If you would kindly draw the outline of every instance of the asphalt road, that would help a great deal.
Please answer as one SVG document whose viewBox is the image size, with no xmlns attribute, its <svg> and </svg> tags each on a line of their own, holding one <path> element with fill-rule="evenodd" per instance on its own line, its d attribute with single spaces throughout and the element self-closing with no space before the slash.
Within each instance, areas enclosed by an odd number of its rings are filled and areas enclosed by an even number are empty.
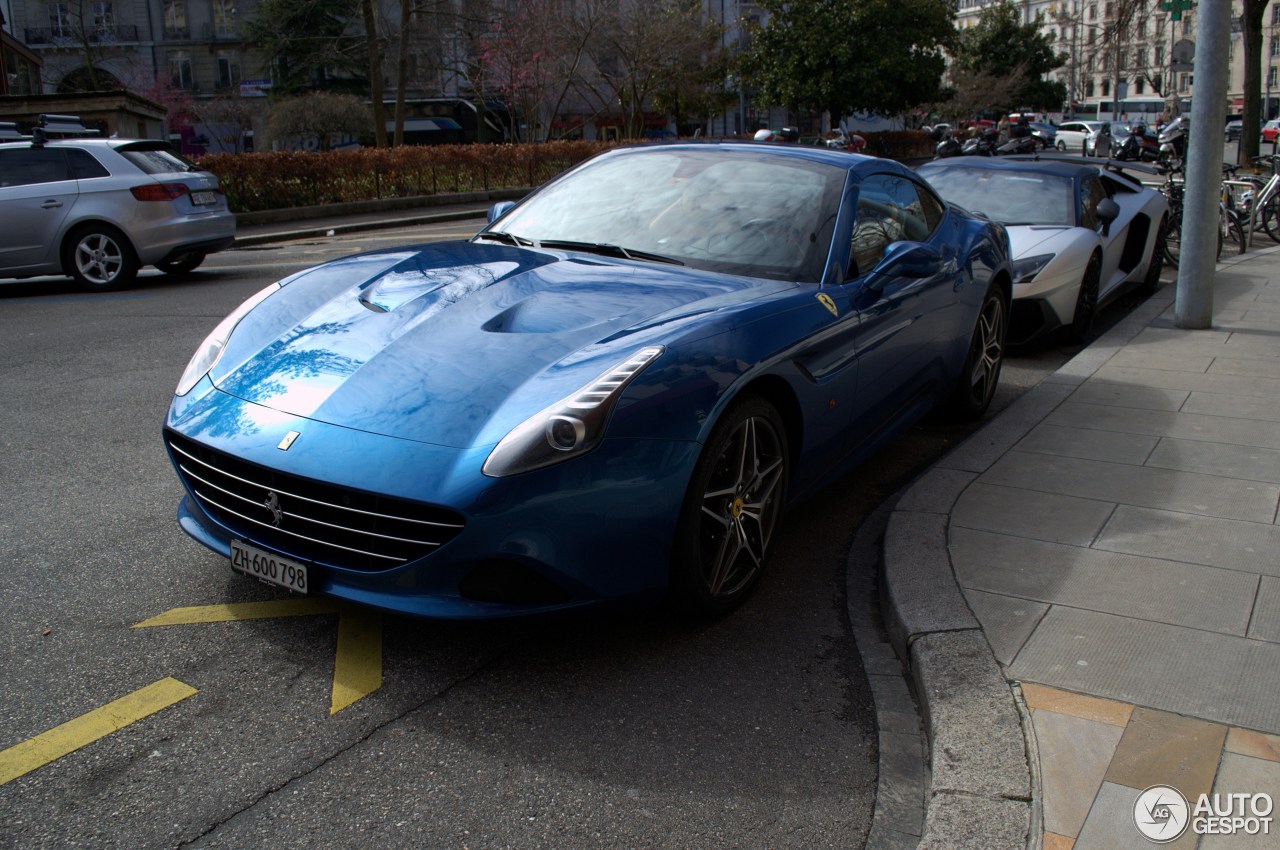
<svg viewBox="0 0 1280 850">
<path fill-rule="evenodd" d="M 928 421 L 787 517 L 770 573 L 744 609 L 711 624 L 691 624 L 650 609 L 546 622 L 457 626 L 359 611 L 143 628 L 134 625 L 175 608 L 282 599 L 280 593 L 232 574 L 226 561 L 186 538 L 173 519 L 181 491 L 160 443 L 160 428 L 176 379 L 200 339 L 235 305 L 274 278 L 334 256 L 408 241 L 466 236 L 479 226 L 476 222 L 368 233 L 227 252 L 180 279 L 148 271 L 137 289 L 117 294 L 83 295 L 59 279 L 0 283 L 0 579 L 6 614 L 0 624 L 0 771 L 19 754 L 28 772 L 0 779 L 0 847 L 114 847 L 749 848 L 861 847 L 869 826 L 876 773 L 876 731 L 869 691 L 849 629 L 844 596 L 846 555 L 860 520 L 964 435 L 969 429 Z M 995 405 L 1003 407 L 1079 350 L 1049 343 L 1008 360 Z M 331 715 L 341 666 L 352 661 L 364 673 L 381 670 L 379 686 Z M 1135 302 L 1122 300 L 1102 315 L 1099 333 Z M 147 705 L 109 704 L 132 695 Z"/>
</svg>

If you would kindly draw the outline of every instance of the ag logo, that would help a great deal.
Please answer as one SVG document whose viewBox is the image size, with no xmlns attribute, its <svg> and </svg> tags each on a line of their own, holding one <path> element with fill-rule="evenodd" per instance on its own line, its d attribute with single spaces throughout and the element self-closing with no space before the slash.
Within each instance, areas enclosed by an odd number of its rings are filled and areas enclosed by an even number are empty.
<svg viewBox="0 0 1280 850">
<path fill-rule="evenodd" d="M 1142 835 L 1153 842 L 1162 844 L 1174 841 L 1184 833 L 1189 823 L 1190 807 L 1185 797 L 1176 789 L 1170 786 L 1157 785 L 1147 789 L 1140 794 L 1135 802 L 1133 813 L 1135 824 Z"/>
<path fill-rule="evenodd" d="M 831 297 L 825 293 L 818 293 L 816 297 L 832 314 L 834 316 L 838 317 L 838 309 L 835 303 Z"/>
</svg>

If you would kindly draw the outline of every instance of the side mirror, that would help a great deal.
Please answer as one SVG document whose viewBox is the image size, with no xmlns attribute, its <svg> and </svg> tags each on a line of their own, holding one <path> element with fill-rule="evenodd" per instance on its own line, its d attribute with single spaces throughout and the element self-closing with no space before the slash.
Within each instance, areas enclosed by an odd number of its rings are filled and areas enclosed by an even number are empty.
<svg viewBox="0 0 1280 850">
<path fill-rule="evenodd" d="M 1098 203 L 1097 212 L 1099 217 L 1103 224 L 1103 235 L 1109 235 L 1110 226 L 1119 216 L 1121 211 L 1119 206 L 1112 198 L 1104 198 Z"/>
<path fill-rule="evenodd" d="M 502 201 L 494 204 L 490 207 L 487 216 L 487 222 L 491 224 L 499 219 L 515 206 L 515 203 L 511 201 Z"/>
<path fill-rule="evenodd" d="M 901 241 L 889 244 L 882 259 L 872 272 L 878 278 L 906 278 L 921 279 L 935 276 L 943 272 L 944 260 L 941 254 L 926 244 L 916 242 Z M 882 286 L 884 281 L 876 280 L 873 285 Z"/>
</svg>

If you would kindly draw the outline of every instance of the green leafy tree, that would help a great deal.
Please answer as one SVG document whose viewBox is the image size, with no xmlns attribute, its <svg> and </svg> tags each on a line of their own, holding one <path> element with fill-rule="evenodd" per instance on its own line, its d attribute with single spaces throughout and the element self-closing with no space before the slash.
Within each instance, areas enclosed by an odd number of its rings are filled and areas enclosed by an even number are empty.
<svg viewBox="0 0 1280 850">
<path fill-rule="evenodd" d="M 349 82 L 336 81 L 330 78 L 330 71 L 360 79 L 360 88 L 370 68 L 368 47 L 363 29 L 361 0 L 261 0 L 254 15 L 245 25 L 246 41 L 258 49 L 274 69 L 275 91 L 287 95 L 310 89 L 349 86 Z"/>
<path fill-rule="evenodd" d="M 945 69 L 944 51 L 955 37 L 953 5 L 947 0 L 816 0 L 800 3 L 787 0 L 760 0 L 759 5 L 771 14 L 765 24 L 750 32 L 750 47 L 743 55 L 739 72 L 747 88 L 756 90 L 761 99 L 794 109 L 829 113 L 834 117 L 862 110 L 894 115 L 917 105 L 942 100 L 942 76 Z"/>
<path fill-rule="evenodd" d="M 954 57 L 954 67 L 969 73 L 986 73 L 996 78 L 1012 80 L 1014 84 L 1007 91 L 1005 103 L 991 102 L 991 106 L 1012 109 L 1023 107 L 1038 109 L 1059 109 L 1066 99 L 1066 89 L 1064 83 L 1044 79 L 1047 73 L 1066 64 L 1066 56 L 1053 51 L 1051 36 L 1041 31 L 1040 20 L 1023 25 L 1019 8 L 1007 0 L 987 8 L 981 13 L 977 24 L 961 33 Z"/>
</svg>

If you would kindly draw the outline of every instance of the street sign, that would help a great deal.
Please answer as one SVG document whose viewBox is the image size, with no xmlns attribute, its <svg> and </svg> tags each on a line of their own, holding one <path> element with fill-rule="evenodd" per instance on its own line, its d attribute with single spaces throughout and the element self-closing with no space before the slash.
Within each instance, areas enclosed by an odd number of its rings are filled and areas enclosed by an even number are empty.
<svg viewBox="0 0 1280 850">
<path fill-rule="evenodd" d="M 1189 11 L 1197 5 L 1191 0 L 1163 0 L 1160 4 L 1160 8 L 1170 13 L 1170 19 L 1175 22 L 1181 21 L 1183 11 Z"/>
</svg>

